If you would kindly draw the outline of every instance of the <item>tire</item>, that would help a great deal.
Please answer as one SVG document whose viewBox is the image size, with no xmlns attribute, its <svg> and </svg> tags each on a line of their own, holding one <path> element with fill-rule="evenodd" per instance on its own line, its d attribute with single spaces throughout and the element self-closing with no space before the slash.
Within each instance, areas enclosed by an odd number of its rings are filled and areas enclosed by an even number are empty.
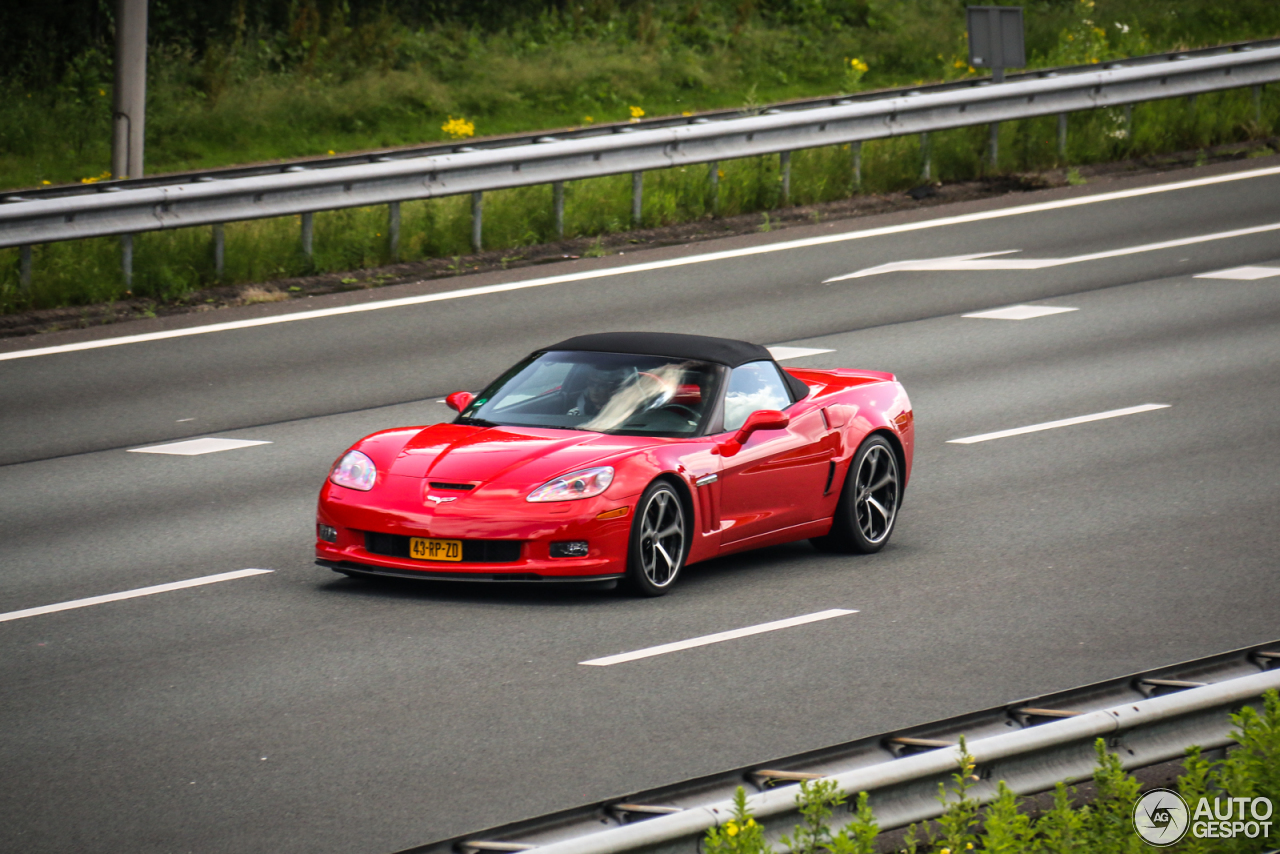
<svg viewBox="0 0 1280 854">
<path fill-rule="evenodd" d="M 902 495 L 901 472 L 897 457 L 888 440 L 878 434 L 866 439 L 857 451 L 850 466 L 835 514 L 831 532 L 826 536 L 811 540 L 820 550 L 832 552 L 870 554 L 880 551 L 888 541 L 894 529 Z"/>
<path fill-rule="evenodd" d="M 689 522 L 683 503 L 674 488 L 667 482 L 659 480 L 651 484 L 641 496 L 632 524 L 625 581 L 628 589 L 638 595 L 653 597 L 664 595 L 675 582 L 684 563 L 689 543 Z"/>
</svg>

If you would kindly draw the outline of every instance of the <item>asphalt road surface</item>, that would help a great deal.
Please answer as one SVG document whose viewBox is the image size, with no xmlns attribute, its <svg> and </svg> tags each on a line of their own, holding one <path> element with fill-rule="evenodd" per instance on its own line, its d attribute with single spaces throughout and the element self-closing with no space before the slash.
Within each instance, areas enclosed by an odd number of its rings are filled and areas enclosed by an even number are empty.
<svg viewBox="0 0 1280 854">
<path fill-rule="evenodd" d="M 30 852 L 389 852 L 451 835 L 1280 636 L 1280 524 L 1280 166 L 1274 158 L 1153 178 L 1065 190 L 606 258 L 307 301 L 334 314 L 280 323 L 298 304 L 228 310 L 214 322 L 273 321 L 191 335 L 208 317 L 151 321 L 0 345 L 0 850 Z M 613 329 L 652 329 L 721 335 L 824 352 L 793 356 L 787 364 L 893 370 L 909 389 L 918 416 L 915 470 L 892 543 L 876 557 L 835 557 L 798 543 L 691 566 L 672 594 L 654 601 L 554 587 L 373 582 L 347 579 L 312 565 L 314 499 L 331 460 L 375 428 L 446 420 L 445 393 L 480 386 L 529 350 L 575 334 Z M 832 609 L 857 613 L 604 667 L 582 661 Z M 196 436 L 266 442 L 192 457 L 129 452 Z M 967 444 L 950 440 L 1146 405 L 1163 407 Z M 827 282 L 894 262 L 983 254 L 969 269 L 897 269 Z M 1070 310 L 1017 320 L 962 315 L 1024 304 Z M 58 610 L 46 607 L 190 580 L 208 582 Z M 1057 264 L 1002 265 L 991 259 L 1059 259 Z M 114 345 L 121 335 L 183 334 Z"/>
</svg>

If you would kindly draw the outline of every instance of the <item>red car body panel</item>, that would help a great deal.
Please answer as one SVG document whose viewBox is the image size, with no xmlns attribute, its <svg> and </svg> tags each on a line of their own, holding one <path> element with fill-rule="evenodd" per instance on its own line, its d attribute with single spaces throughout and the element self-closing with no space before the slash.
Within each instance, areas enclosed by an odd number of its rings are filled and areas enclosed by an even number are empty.
<svg viewBox="0 0 1280 854">
<path fill-rule="evenodd" d="M 908 396 L 892 374 L 844 369 L 810 370 L 789 368 L 788 372 L 809 386 L 809 395 L 784 410 L 790 420 L 786 429 L 757 431 L 739 446 L 730 432 L 691 438 L 624 436 L 560 429 L 447 424 L 392 429 L 370 435 L 352 446 L 372 459 L 379 474 L 367 493 L 326 482 L 319 496 L 317 525 L 336 529 L 336 543 L 316 537 L 316 558 L 329 567 L 412 576 L 469 578 L 475 580 L 583 580 L 621 577 L 625 572 L 634 506 L 647 486 L 661 476 L 678 483 L 694 523 L 686 564 L 733 552 L 827 534 L 856 448 L 873 432 L 887 433 L 900 456 L 903 488 L 909 478 L 914 446 L 913 416 Z M 518 559 L 495 562 L 428 561 L 368 551 L 368 534 L 520 542 Z M 535 488 L 565 473 L 603 464 L 615 467 L 614 481 L 595 498 L 533 504 L 525 499 Z M 550 543 L 580 540 L 590 544 L 587 557 L 552 558 Z M 626 508 L 625 514 L 602 519 L 596 517 Z"/>
</svg>

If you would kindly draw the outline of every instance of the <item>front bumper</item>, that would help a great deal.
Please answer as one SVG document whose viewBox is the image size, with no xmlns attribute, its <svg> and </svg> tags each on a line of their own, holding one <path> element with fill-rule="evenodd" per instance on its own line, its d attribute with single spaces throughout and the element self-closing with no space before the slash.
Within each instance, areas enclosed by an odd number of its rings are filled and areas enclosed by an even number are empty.
<svg viewBox="0 0 1280 854">
<path fill-rule="evenodd" d="M 632 512 L 618 518 L 597 520 L 599 514 L 635 503 L 599 497 L 585 500 L 541 505 L 521 501 L 494 503 L 463 500 L 435 509 L 424 508 L 420 502 L 385 502 L 391 506 L 377 506 L 352 491 L 326 484 L 317 507 L 317 529 L 322 525 L 336 529 L 336 543 L 316 538 L 316 563 L 340 571 L 427 579 L 491 581 L 600 581 L 619 578 L 625 573 Z M 387 548 L 388 542 L 402 543 L 407 536 L 463 540 L 463 561 L 418 560 L 407 556 L 405 548 Z M 563 541 L 587 541 L 588 553 L 585 557 L 552 558 L 550 544 Z"/>
</svg>

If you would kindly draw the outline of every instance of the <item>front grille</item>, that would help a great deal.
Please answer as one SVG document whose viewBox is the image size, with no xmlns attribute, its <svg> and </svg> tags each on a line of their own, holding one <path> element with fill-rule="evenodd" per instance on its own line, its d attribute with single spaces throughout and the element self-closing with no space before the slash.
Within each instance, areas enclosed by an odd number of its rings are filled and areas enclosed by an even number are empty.
<svg viewBox="0 0 1280 854">
<path fill-rule="evenodd" d="M 510 563 L 519 561 L 522 541 L 506 540 L 462 540 L 462 563 Z M 392 557 L 410 559 L 410 536 L 369 532 L 365 532 L 365 548 L 368 553 Z"/>
</svg>

